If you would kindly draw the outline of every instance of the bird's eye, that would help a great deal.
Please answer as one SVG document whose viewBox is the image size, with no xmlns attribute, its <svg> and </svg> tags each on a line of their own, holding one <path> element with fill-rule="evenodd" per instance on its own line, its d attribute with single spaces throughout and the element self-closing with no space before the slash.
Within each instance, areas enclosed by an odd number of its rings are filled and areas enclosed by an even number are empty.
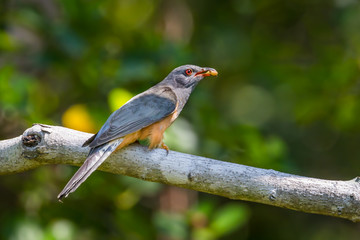
<svg viewBox="0 0 360 240">
<path fill-rule="evenodd" d="M 190 76 L 193 72 L 193 70 L 192 69 L 188 69 L 186 70 L 185 71 L 186 75 Z"/>
</svg>

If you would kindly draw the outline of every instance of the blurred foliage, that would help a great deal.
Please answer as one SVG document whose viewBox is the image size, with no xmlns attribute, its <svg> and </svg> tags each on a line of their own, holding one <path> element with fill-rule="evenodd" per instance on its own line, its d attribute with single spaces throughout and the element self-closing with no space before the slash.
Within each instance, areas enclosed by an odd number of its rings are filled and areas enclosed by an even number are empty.
<svg viewBox="0 0 360 240">
<path fill-rule="evenodd" d="M 314 1 L 246 0 L 212 1 L 152 0 L 46 0 L 1 0 L 0 8 L 0 139 L 16 137 L 34 122 L 62 125 L 85 131 L 96 132 L 112 112 L 133 96 L 160 81 L 175 67 L 188 63 L 217 68 L 220 77 L 206 79 L 197 87 L 180 117 L 166 133 L 165 141 L 171 149 L 238 163 L 328 179 L 351 179 L 359 174 L 360 110 L 359 92 L 360 88 L 360 3 L 353 0 Z M 77 168 L 63 166 L 44 167 L 25 173 L 1 177 L 0 239 L 231 239 L 358 239 L 358 225 L 339 219 L 300 213 L 257 204 L 228 200 L 223 198 L 99 172 L 94 173 L 79 190 L 61 205 L 56 200 L 56 196 Z"/>
</svg>

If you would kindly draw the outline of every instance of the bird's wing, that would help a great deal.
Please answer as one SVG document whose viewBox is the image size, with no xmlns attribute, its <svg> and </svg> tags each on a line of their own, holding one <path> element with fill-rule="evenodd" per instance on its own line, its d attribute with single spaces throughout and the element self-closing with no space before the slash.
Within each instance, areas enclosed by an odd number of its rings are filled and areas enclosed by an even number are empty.
<svg viewBox="0 0 360 240">
<path fill-rule="evenodd" d="M 113 113 L 95 136 L 93 141 L 89 143 L 89 147 L 94 148 L 110 141 L 124 136 L 137 131 L 158 121 L 166 117 L 175 111 L 177 103 L 177 98 L 174 92 L 168 87 L 159 87 L 155 88 L 152 88 L 145 92 L 135 97 Z"/>
</svg>

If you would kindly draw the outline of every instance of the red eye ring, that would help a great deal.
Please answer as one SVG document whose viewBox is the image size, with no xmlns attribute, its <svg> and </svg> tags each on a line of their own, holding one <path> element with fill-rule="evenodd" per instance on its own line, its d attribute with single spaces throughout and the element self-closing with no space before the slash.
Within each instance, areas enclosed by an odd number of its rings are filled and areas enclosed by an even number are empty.
<svg viewBox="0 0 360 240">
<path fill-rule="evenodd" d="M 193 70 L 191 69 L 186 69 L 185 72 L 189 77 L 193 72 Z"/>
</svg>

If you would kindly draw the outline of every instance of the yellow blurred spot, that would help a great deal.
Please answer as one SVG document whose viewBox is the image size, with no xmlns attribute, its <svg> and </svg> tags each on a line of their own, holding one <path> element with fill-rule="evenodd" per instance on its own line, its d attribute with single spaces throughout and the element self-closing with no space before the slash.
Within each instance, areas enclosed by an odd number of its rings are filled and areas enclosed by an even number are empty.
<svg viewBox="0 0 360 240">
<path fill-rule="evenodd" d="M 17 50 L 15 49 L 19 46 L 18 45 L 14 38 L 11 37 L 8 33 L 1 31 L 0 32 L 0 49 L 10 51 Z"/>
<path fill-rule="evenodd" d="M 110 108 L 112 112 L 118 109 L 119 108 L 132 98 L 133 96 L 130 92 L 125 89 L 119 88 L 115 88 L 109 93 L 108 100 Z"/>
<path fill-rule="evenodd" d="M 129 189 L 119 194 L 116 198 L 116 205 L 119 209 L 126 210 L 132 208 L 139 200 L 139 196 L 135 193 Z"/>
<path fill-rule="evenodd" d="M 119 29 L 126 30 L 132 30 L 137 28 L 144 24 L 149 18 L 152 14 L 155 6 L 154 0 L 123 0 L 121 1 L 106 1 L 106 7 L 104 13 L 105 17 L 109 18 Z"/>
<path fill-rule="evenodd" d="M 62 117 L 62 120 L 63 126 L 77 130 L 87 132 L 94 132 L 95 127 L 90 115 L 85 105 L 79 104 L 75 104 L 66 110 Z"/>
</svg>

